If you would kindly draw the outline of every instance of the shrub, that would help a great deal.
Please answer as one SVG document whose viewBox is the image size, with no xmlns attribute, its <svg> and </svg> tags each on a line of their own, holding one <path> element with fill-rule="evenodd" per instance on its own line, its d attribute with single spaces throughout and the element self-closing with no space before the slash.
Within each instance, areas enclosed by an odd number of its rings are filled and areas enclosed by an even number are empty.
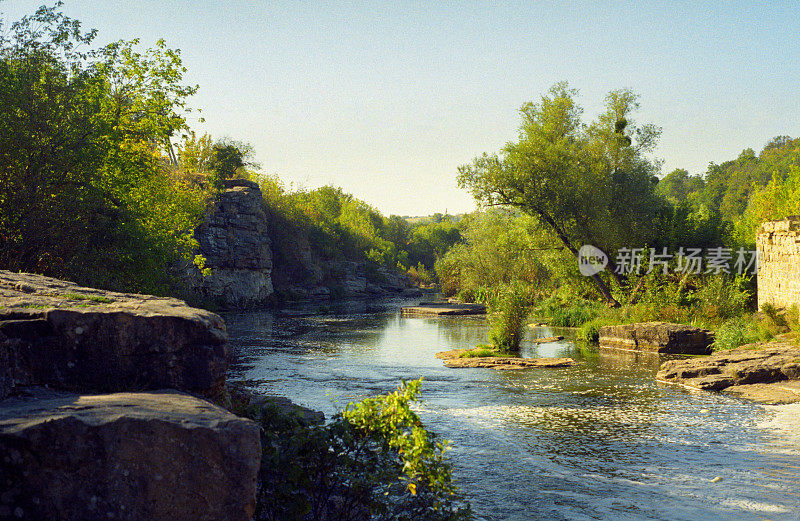
<svg viewBox="0 0 800 521">
<path fill-rule="evenodd" d="M 517 281 L 507 287 L 501 299 L 498 311 L 491 319 L 491 328 L 489 336 L 490 341 L 497 350 L 504 352 L 518 351 L 529 313 L 527 294 L 523 285 Z"/>
<path fill-rule="evenodd" d="M 757 341 L 760 337 L 757 325 L 753 321 L 743 317 L 737 317 L 725 321 L 716 331 L 714 347 L 715 350 L 732 349 L 743 345 Z"/>
<path fill-rule="evenodd" d="M 604 326 L 619 323 L 611 318 L 599 317 L 586 322 L 579 327 L 578 333 L 578 337 L 588 341 L 595 342 L 599 341 L 599 329 Z"/>
<path fill-rule="evenodd" d="M 255 519 L 259 521 L 320 519 L 355 520 L 423 519 L 438 520 L 472 519 L 471 510 L 451 481 L 451 468 L 444 458 L 447 440 L 438 441 L 423 427 L 419 418 L 410 408 L 410 403 L 417 400 L 421 380 L 401 384 L 395 392 L 350 405 L 327 425 L 307 425 L 297 417 L 273 410 L 261 416 L 262 436 L 262 461 Z"/>
<path fill-rule="evenodd" d="M 723 321 L 742 315 L 745 311 L 752 295 L 745 287 L 749 280 L 741 275 L 733 279 L 720 275 L 707 278 L 696 294 L 699 301 L 700 312 L 709 319 Z"/>
</svg>

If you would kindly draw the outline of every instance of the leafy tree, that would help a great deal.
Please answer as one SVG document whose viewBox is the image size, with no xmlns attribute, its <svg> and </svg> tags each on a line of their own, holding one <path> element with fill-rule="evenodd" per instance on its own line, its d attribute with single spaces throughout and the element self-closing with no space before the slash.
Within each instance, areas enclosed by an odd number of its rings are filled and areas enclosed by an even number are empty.
<svg viewBox="0 0 800 521">
<path fill-rule="evenodd" d="M 209 165 L 210 169 L 215 171 L 222 179 L 230 179 L 236 176 L 246 167 L 258 168 L 258 164 L 251 160 L 254 154 L 254 150 L 252 146 L 243 142 L 227 139 L 223 139 L 213 144 Z"/>
<path fill-rule="evenodd" d="M 161 40 L 154 48 L 138 52 L 138 41 L 113 43 L 98 49 L 90 48 L 96 31 L 81 32 L 80 23 L 61 14 L 56 7 L 43 7 L 12 25 L 0 42 L 0 266 L 71 278 L 82 283 L 127 290 L 163 292 L 169 280 L 167 267 L 178 257 L 192 258 L 191 232 L 208 194 L 200 187 L 184 183 L 166 151 L 173 136 L 186 131 L 186 100 L 197 88 L 181 84 L 183 72 L 179 51 L 169 50 Z"/>
<path fill-rule="evenodd" d="M 669 204 L 655 192 L 657 164 L 645 158 L 655 145 L 660 130 L 652 125 L 635 125 L 631 118 L 638 105 L 637 96 L 626 90 L 613 91 L 606 97 L 606 110 L 589 126 L 581 122 L 582 109 L 575 103 L 576 92 L 563 82 L 557 84 L 537 103 L 526 103 L 521 110 L 522 121 L 518 141 L 508 143 L 498 154 L 486 154 L 459 168 L 458 185 L 470 190 L 478 202 L 487 206 L 510 206 L 536 216 L 576 258 L 580 245 L 590 243 L 609 253 L 621 247 L 656 243 L 669 217 Z M 618 305 L 606 281 L 598 274 L 593 279 L 606 301 L 612 305 Z"/>
</svg>

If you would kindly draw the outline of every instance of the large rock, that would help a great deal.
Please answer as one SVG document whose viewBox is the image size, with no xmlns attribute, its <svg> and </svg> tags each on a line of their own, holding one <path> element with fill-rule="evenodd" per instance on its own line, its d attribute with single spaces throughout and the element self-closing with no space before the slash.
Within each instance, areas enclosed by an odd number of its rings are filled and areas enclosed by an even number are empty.
<svg viewBox="0 0 800 521">
<path fill-rule="evenodd" d="M 268 304 L 273 293 L 272 272 L 272 253 L 270 247 L 269 224 L 261 192 L 257 183 L 238 179 L 224 182 L 225 188 L 211 205 L 204 221 L 194 232 L 199 244 L 199 253 L 205 257 L 205 267 L 209 270 L 201 280 L 199 291 L 203 297 L 226 309 L 240 309 Z"/>
<path fill-rule="evenodd" d="M 67 390 L 104 392 L 172 388 L 213 397 L 223 388 L 228 364 L 227 332 L 223 320 L 216 314 L 189 306 L 176 299 L 110 292 L 81 287 L 71 282 L 35 275 L 14 273 L 0 270 L 0 398 L 7 396 L 20 386 L 41 385 Z"/>
<path fill-rule="evenodd" d="M 768 403 L 788 403 L 800 401 L 800 359 L 800 348 L 779 342 L 768 344 L 752 344 L 730 350 L 715 352 L 712 356 L 682 360 L 672 360 L 664 362 L 657 374 L 657 379 L 664 382 L 681 384 L 687 387 L 711 391 L 721 391 Z"/>
<path fill-rule="evenodd" d="M 36 396 L 25 398 L 8 398 L 0 408 L 0 519 L 61 520 L 192 520 L 247 521 L 253 516 L 260 451 L 259 429 L 254 422 L 233 415 L 203 400 L 173 391 L 84 396 L 39 390 Z"/>
<path fill-rule="evenodd" d="M 703 329 L 686 325 L 660 322 L 641 323 L 607 326 L 601 327 L 599 331 L 599 343 L 601 347 L 608 347 L 633 350 L 650 351 L 665 354 L 709 354 L 714 340 L 713 332 Z"/>
</svg>

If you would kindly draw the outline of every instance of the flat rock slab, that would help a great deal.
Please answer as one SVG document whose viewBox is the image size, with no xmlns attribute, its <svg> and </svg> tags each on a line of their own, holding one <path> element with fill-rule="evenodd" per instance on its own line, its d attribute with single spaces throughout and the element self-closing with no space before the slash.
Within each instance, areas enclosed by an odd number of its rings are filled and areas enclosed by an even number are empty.
<svg viewBox="0 0 800 521">
<path fill-rule="evenodd" d="M 440 302 L 423 302 L 416 306 L 406 307 L 402 308 L 402 315 L 431 315 L 435 316 L 444 315 L 465 315 L 486 314 L 486 307 L 481 304 L 460 303 Z"/>
<path fill-rule="evenodd" d="M 81 395 L 34 389 L 32 396 L 0 400 L 0 506 L 0 518 L 84 520 L 104 519 L 129 520 L 250 520 L 254 512 L 256 484 L 261 452 L 258 426 L 253 422 L 236 416 L 206 401 L 175 391 Z"/>
<path fill-rule="evenodd" d="M 657 379 L 664 382 L 681 384 L 687 387 L 711 391 L 721 391 L 764 403 L 792 403 L 800 401 L 800 349 L 780 341 L 767 344 L 753 344 L 740 347 L 736 349 L 716 352 L 712 355 L 707 357 L 665 361 L 657 374 Z"/>
<path fill-rule="evenodd" d="M 172 388 L 210 396 L 217 394 L 224 384 L 229 355 L 225 322 L 216 314 L 189 306 L 177 299 L 103 291 L 48 277 L 0 270 L 0 398 L 11 395 L 18 386 L 45 385 L 59 389 L 78 392 L 92 391 L 107 392 Z"/>
<path fill-rule="evenodd" d="M 444 360 L 444 365 L 450 368 L 493 368 L 499 370 L 515 370 L 533 368 L 556 368 L 573 366 L 578 363 L 570 358 L 530 358 L 493 356 L 491 357 L 467 357 L 461 358 L 460 355 L 469 350 L 460 349 L 437 353 L 435 357 Z"/>
<path fill-rule="evenodd" d="M 564 337 L 559 335 L 558 336 L 546 337 L 534 339 L 533 342 L 537 344 L 556 342 L 564 339 Z"/>
<path fill-rule="evenodd" d="M 714 336 L 711 331 L 686 325 L 661 322 L 648 322 L 631 324 L 604 326 L 599 329 L 599 343 L 601 347 L 605 347 L 643 351 L 650 351 L 665 354 L 710 354 Z"/>
</svg>

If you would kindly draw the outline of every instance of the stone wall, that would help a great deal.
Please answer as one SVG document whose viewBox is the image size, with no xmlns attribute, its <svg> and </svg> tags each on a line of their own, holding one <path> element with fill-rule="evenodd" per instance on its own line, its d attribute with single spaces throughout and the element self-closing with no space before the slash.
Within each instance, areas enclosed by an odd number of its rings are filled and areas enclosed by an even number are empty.
<svg viewBox="0 0 800 521">
<path fill-rule="evenodd" d="M 238 309 L 266 305 L 273 294 L 272 273 L 272 254 L 270 246 L 269 224 L 258 183 L 238 179 L 225 181 L 225 188 L 211 205 L 206 220 L 195 230 L 195 236 L 199 243 L 199 251 L 206 259 L 205 267 L 209 269 L 209 273 L 201 279 L 198 291 L 203 298 L 225 309 Z"/>
<path fill-rule="evenodd" d="M 794 305 L 800 306 L 800 216 L 794 216 L 778 221 L 769 221 L 762 224 L 756 238 L 756 243 L 759 257 L 758 280 L 758 302 L 759 308 L 765 303 L 770 303 L 778 307 L 788 308 Z"/>
</svg>

